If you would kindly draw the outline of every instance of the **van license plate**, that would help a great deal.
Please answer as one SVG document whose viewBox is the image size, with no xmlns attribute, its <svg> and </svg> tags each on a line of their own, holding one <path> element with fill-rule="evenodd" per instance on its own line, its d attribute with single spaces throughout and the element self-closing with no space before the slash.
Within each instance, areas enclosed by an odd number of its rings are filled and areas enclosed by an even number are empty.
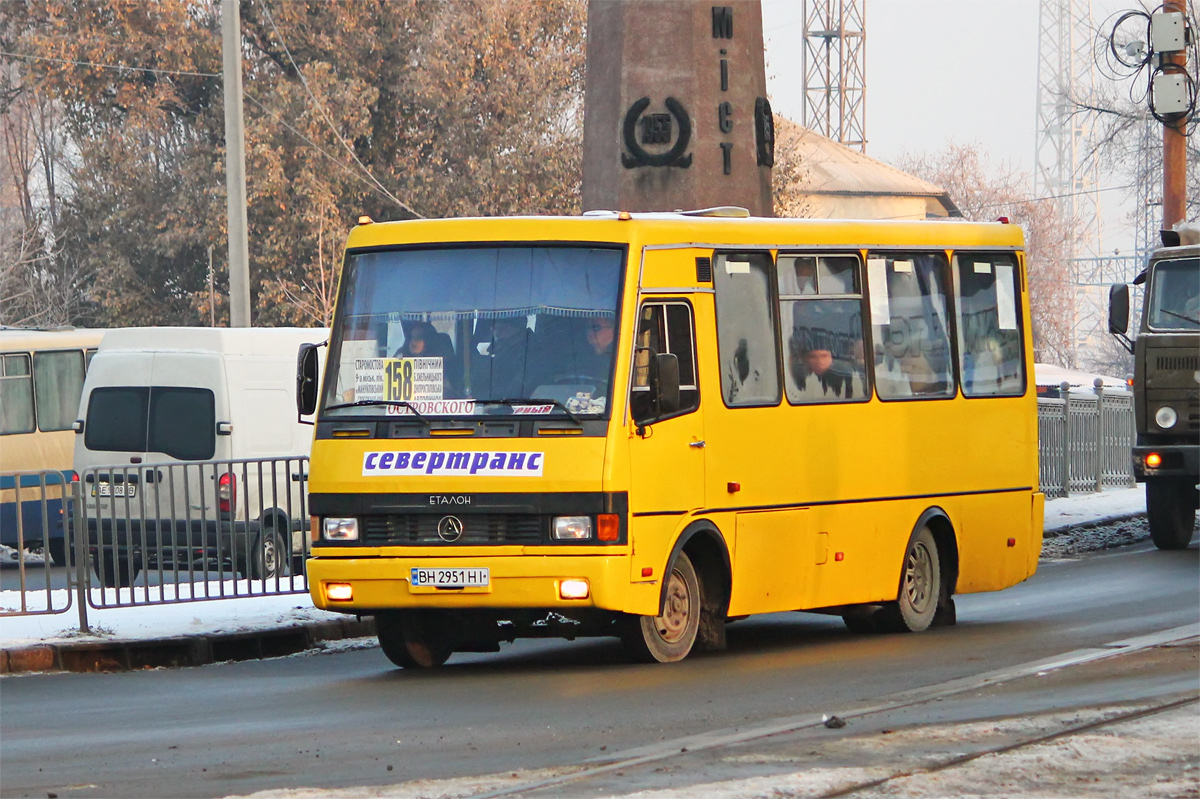
<svg viewBox="0 0 1200 799">
<path fill-rule="evenodd" d="M 92 488 L 92 496 L 107 497 L 128 497 L 132 498 L 136 496 L 136 490 L 137 486 L 133 484 L 118 484 L 114 485 L 107 483 L 100 483 Z"/>
<path fill-rule="evenodd" d="M 454 588 L 477 587 L 487 587 L 490 583 L 490 574 L 488 568 L 411 568 L 411 586 L 418 587 Z"/>
</svg>

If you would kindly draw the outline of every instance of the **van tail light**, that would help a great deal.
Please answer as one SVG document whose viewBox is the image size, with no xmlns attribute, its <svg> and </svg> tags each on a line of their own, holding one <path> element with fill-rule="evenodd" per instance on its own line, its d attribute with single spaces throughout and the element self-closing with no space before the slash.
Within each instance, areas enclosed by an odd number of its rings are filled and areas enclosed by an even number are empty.
<svg viewBox="0 0 1200 799">
<path fill-rule="evenodd" d="M 236 476 L 231 472 L 227 472 L 220 475 L 218 483 L 218 490 L 219 508 L 220 512 L 225 513 L 232 514 L 236 512 L 237 497 Z"/>
</svg>

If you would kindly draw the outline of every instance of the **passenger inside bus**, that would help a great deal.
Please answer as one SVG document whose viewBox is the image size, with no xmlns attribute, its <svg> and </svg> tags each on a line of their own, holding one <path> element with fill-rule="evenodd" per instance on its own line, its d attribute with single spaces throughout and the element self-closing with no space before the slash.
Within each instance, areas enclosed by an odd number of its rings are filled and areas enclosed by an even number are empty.
<svg viewBox="0 0 1200 799">
<path fill-rule="evenodd" d="M 793 327 L 789 345 L 789 371 L 792 384 L 787 392 L 792 402 L 824 402 L 844 400 L 861 400 L 867 398 L 866 372 L 860 315 L 855 302 L 831 301 L 795 303 L 793 307 Z"/>
<path fill-rule="evenodd" d="M 471 362 L 471 387 L 473 396 L 480 399 L 508 399 L 528 396 L 525 391 L 528 346 L 531 332 L 528 327 L 526 316 L 499 317 L 491 323 L 490 337 L 483 340 L 487 347 Z"/>
</svg>

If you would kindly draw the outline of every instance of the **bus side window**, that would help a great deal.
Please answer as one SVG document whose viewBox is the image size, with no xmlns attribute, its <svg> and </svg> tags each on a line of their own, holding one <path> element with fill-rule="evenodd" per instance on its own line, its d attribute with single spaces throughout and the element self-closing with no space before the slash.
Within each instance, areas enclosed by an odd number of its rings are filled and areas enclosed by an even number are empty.
<svg viewBox="0 0 1200 799">
<path fill-rule="evenodd" d="M 650 406 L 649 363 L 653 354 L 668 353 L 676 355 L 679 364 L 680 396 L 680 407 L 669 415 L 678 415 L 696 410 L 700 404 L 695 360 L 694 327 L 691 307 L 683 302 L 644 303 L 638 314 L 638 327 L 635 340 L 634 377 L 631 393 L 631 404 L 633 419 L 638 420 L 649 418 L 654 411 Z"/>
<path fill-rule="evenodd" d="M 778 346 L 774 325 L 774 311 L 771 298 L 770 270 L 774 267 L 769 253 L 750 253 L 721 253 L 716 256 L 713 272 L 716 306 L 719 366 L 723 398 L 727 406 L 751 406 L 778 405 L 780 398 L 780 384 L 778 368 Z"/>
<path fill-rule="evenodd" d="M 957 284 L 957 324 L 959 348 L 959 367 L 964 396 L 1017 396 L 1024 392 L 1024 377 L 1022 361 L 1022 341 L 1017 300 L 1019 293 L 1017 263 L 1011 254 L 979 254 L 956 253 L 953 260 Z"/>
<path fill-rule="evenodd" d="M 868 257 L 868 286 L 871 296 L 870 301 L 876 389 L 881 399 L 917 397 L 929 398 L 950 397 L 955 393 L 948 326 L 948 305 L 946 288 L 947 264 L 944 253 L 873 254 Z"/>
<path fill-rule="evenodd" d="M 30 356 L 27 352 L 18 354 L 6 354 L 0 357 L 0 434 L 32 433 L 35 427 L 34 402 Z"/>
<path fill-rule="evenodd" d="M 84 353 L 80 350 L 38 351 L 33 357 L 34 386 L 36 399 L 38 429 L 44 432 L 69 430 L 76 417 L 84 380 Z"/>
<path fill-rule="evenodd" d="M 866 371 L 858 256 L 851 255 L 795 256 L 781 253 L 778 258 L 778 279 L 780 290 L 780 313 L 785 339 L 785 388 L 789 402 L 795 404 L 823 402 L 863 401 L 870 398 L 870 386 Z"/>
</svg>

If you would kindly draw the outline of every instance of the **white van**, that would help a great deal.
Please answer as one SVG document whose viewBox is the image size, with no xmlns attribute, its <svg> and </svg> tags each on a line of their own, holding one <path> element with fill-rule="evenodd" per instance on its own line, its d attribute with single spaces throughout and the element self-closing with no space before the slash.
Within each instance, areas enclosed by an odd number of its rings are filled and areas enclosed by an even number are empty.
<svg viewBox="0 0 1200 799">
<path fill-rule="evenodd" d="M 289 574 L 304 556 L 307 519 L 303 492 L 313 427 L 298 418 L 294 401 L 297 357 L 301 344 L 326 342 L 328 329 L 159 327 L 118 329 L 106 333 L 91 363 L 81 397 L 73 466 L 83 484 L 84 507 L 96 571 L 106 586 L 129 586 L 141 569 L 182 571 L 233 569 L 248 577 L 265 579 Z"/>
</svg>

